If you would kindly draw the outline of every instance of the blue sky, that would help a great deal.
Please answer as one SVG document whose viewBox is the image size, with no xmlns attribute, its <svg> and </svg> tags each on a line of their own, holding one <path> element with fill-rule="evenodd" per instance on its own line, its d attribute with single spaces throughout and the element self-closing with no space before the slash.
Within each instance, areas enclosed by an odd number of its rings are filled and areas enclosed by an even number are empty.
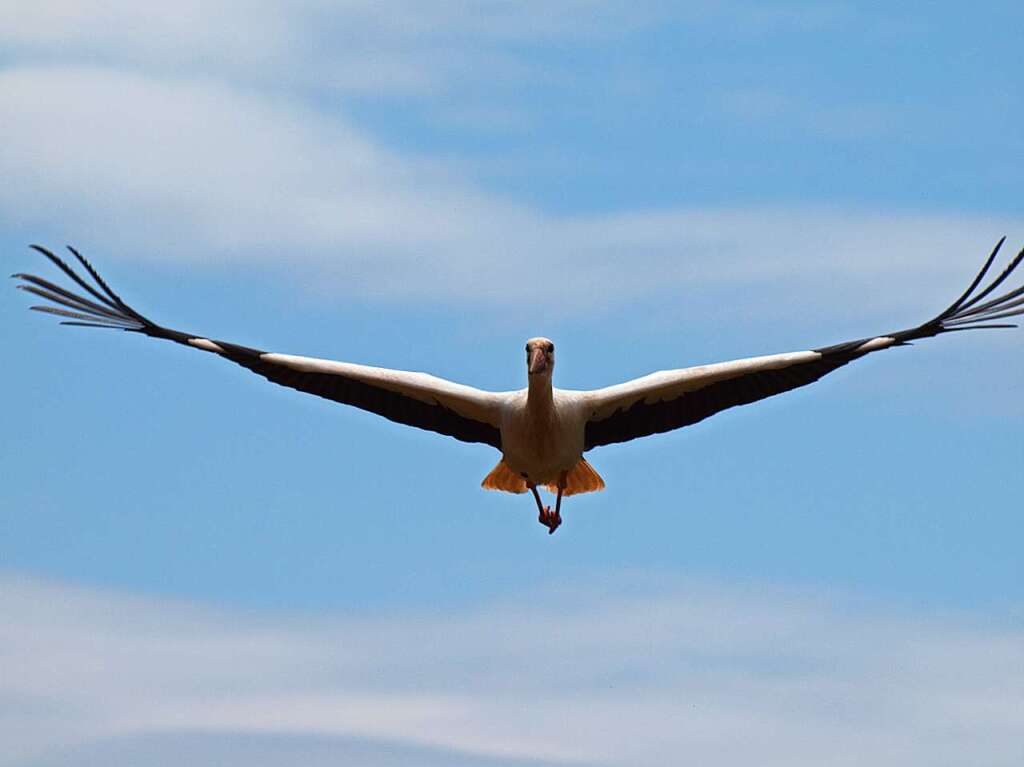
<svg viewBox="0 0 1024 767">
<path fill-rule="evenodd" d="M 609 489 L 567 502 L 564 527 L 548 538 L 529 500 L 478 488 L 497 455 L 279 388 L 208 355 L 127 335 L 70 330 L 26 311 L 27 297 L 12 290 L 0 306 L 0 340 L 8 356 L 0 428 L 0 606 L 6 616 L 0 685 L 0 766 L 177 761 L 278 765 L 348 753 L 368 764 L 662 764 L 680 752 L 726 764 L 939 763 L 1019 764 L 1024 636 L 1021 498 L 1023 333 L 959 334 L 872 356 L 806 389 L 723 414 L 689 429 L 591 453 Z M 8 270 L 54 274 L 26 244 L 78 245 L 129 303 L 167 326 L 272 350 L 430 372 L 489 389 L 523 386 L 523 339 L 542 333 L 558 342 L 557 385 L 591 389 L 663 368 L 813 347 L 917 324 L 959 294 L 999 235 L 1016 251 L 1024 242 L 1024 213 L 1018 189 L 1024 150 L 1019 5 L 833 3 L 565 3 L 177 3 L 173 9 L 112 1 L 99 10 L 60 1 L 10 5 L 0 36 L 0 244 Z"/>
</svg>

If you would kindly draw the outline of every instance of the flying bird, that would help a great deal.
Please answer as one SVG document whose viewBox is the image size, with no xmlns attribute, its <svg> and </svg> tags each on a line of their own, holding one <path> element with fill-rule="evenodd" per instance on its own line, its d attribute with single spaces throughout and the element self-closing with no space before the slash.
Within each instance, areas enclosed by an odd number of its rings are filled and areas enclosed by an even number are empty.
<svg viewBox="0 0 1024 767">
<path fill-rule="evenodd" d="M 452 382 L 431 375 L 265 351 L 166 328 L 151 321 L 124 302 L 75 248 L 67 247 L 87 276 L 83 276 L 48 249 L 33 245 L 84 292 L 74 292 L 35 275 L 18 273 L 19 287 L 50 302 L 30 309 L 60 316 L 66 325 L 118 329 L 174 342 L 223 357 L 281 385 L 381 415 L 387 419 L 500 450 L 501 458 L 481 484 L 484 488 L 520 494 L 530 491 L 536 503 L 540 522 L 552 533 L 561 525 L 561 503 L 565 496 L 602 490 L 606 484 L 583 455 L 594 448 L 689 426 L 730 407 L 747 404 L 809 384 L 849 363 L 876 351 L 909 345 L 915 340 L 963 330 L 1017 327 L 999 320 L 1024 314 L 1024 285 L 991 297 L 1024 259 L 1024 249 L 1016 255 L 999 275 L 981 288 L 1006 238 L 1000 240 L 969 287 L 943 312 L 915 327 L 820 348 L 657 372 L 628 382 L 589 391 L 554 389 L 555 343 L 537 336 L 525 342 L 528 386 L 515 391 L 491 392 Z M 539 486 L 556 494 L 554 509 L 542 502 Z"/>
</svg>

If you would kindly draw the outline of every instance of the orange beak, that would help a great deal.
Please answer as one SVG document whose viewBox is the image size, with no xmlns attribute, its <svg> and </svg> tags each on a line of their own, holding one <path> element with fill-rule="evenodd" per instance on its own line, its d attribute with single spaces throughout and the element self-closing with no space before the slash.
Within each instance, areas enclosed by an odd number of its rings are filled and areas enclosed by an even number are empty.
<svg viewBox="0 0 1024 767">
<path fill-rule="evenodd" d="M 540 347 L 534 347 L 530 352 L 528 368 L 528 373 L 532 374 L 544 372 L 548 367 L 548 361 L 546 352 Z"/>
</svg>

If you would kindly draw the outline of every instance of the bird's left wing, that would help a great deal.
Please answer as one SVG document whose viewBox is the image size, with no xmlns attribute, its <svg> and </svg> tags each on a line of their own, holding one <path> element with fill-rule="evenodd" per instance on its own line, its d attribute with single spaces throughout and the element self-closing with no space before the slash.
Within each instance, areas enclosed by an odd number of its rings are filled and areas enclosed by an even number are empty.
<svg viewBox="0 0 1024 767">
<path fill-rule="evenodd" d="M 314 358 L 272 353 L 169 329 L 155 324 L 123 302 L 108 286 L 91 265 L 73 248 L 68 248 L 95 283 L 91 285 L 55 254 L 39 246 L 32 246 L 57 266 L 87 294 L 73 292 L 34 275 L 18 273 L 12 276 L 23 281 L 18 287 L 46 299 L 50 304 L 30 307 L 35 310 L 61 316 L 67 325 L 118 329 L 172 341 L 221 356 L 246 368 L 275 383 L 378 414 L 392 421 L 432 431 L 464 441 L 484 443 L 500 449 L 500 414 L 502 395 L 451 382 L 428 374 L 387 369 Z"/>
<path fill-rule="evenodd" d="M 979 288 L 1005 239 L 997 244 L 978 275 L 961 297 L 942 313 L 917 327 L 818 349 L 744 359 L 683 369 L 659 372 L 621 384 L 585 393 L 589 417 L 585 429 L 585 450 L 672 430 L 693 424 L 725 409 L 750 403 L 809 384 L 852 361 L 879 350 L 910 344 L 914 340 L 961 330 L 1016 327 L 994 321 L 1024 314 L 1024 286 L 988 299 L 1024 259 L 1024 250 L 1017 254 L 1000 275 L 984 288 Z"/>
</svg>

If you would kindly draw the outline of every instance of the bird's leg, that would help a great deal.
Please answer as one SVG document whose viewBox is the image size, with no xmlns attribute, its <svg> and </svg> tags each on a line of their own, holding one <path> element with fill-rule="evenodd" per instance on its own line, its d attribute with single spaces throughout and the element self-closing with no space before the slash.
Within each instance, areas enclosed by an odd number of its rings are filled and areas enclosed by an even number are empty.
<svg viewBox="0 0 1024 767">
<path fill-rule="evenodd" d="M 566 486 L 567 471 L 562 471 L 559 476 L 557 487 L 556 507 L 552 519 L 554 525 L 549 527 L 549 534 L 553 533 L 561 523 L 560 508 L 564 491 Z"/>
<path fill-rule="evenodd" d="M 534 497 L 539 511 L 539 521 L 543 524 L 547 525 L 547 519 L 550 512 L 550 507 L 544 506 L 535 484 L 531 483 L 527 483 L 527 485 Z"/>
<path fill-rule="evenodd" d="M 552 513 L 549 506 L 544 506 L 536 487 L 532 482 L 527 484 L 534 497 L 539 511 L 538 521 L 543 525 L 548 528 L 549 534 L 553 533 L 560 524 L 561 520 L 557 513 Z"/>
</svg>

